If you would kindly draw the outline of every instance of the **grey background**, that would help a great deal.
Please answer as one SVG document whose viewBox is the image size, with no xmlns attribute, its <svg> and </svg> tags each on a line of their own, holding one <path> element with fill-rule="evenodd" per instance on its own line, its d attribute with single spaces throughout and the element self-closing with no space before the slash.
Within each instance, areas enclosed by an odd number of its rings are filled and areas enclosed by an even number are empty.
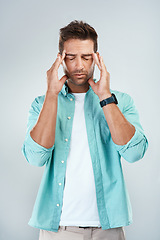
<svg viewBox="0 0 160 240">
<path fill-rule="evenodd" d="M 86 21 L 95 28 L 99 36 L 99 52 L 103 57 L 107 68 L 111 76 L 111 88 L 129 93 L 133 98 L 140 114 L 141 123 L 149 140 L 149 148 L 144 158 L 139 162 L 131 164 L 122 159 L 125 178 L 133 208 L 133 224 L 125 228 L 127 240 L 160 240 L 160 232 L 159 218 L 160 212 L 159 203 L 160 199 L 159 126 L 160 119 L 159 96 L 159 86 L 160 73 L 159 69 L 160 59 L 160 35 L 159 31 L 160 25 L 160 2 L 154 0 L 150 1 L 146 0 L 127 1 L 123 0 L 73 1 L 67 1 L 15 0 L 1 1 L 0 14 L 1 37 L 0 42 L 1 53 L 0 68 L 0 93 L 1 111 L 0 126 L 1 138 L 0 142 L 1 152 L 0 185 L 1 189 L 0 206 L 0 240 L 34 240 L 38 239 L 39 230 L 32 228 L 28 224 L 44 169 L 29 165 L 21 153 L 21 147 L 24 140 L 29 108 L 35 97 L 45 94 L 46 88 L 46 72 L 54 62 L 58 51 L 58 45 L 59 29 L 75 19 Z M 99 77 L 99 72 L 96 68 L 95 77 Z M 64 74 L 60 68 L 59 75 Z"/>
</svg>

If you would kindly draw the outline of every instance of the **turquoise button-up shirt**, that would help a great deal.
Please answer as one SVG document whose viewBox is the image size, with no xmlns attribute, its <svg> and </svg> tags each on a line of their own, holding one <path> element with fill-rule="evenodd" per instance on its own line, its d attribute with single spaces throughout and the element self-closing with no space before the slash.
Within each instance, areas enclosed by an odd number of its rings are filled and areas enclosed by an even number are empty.
<svg viewBox="0 0 160 240">
<path fill-rule="evenodd" d="M 117 91 L 111 91 L 116 95 L 118 102 L 118 106 L 121 111 L 129 122 L 135 126 L 136 130 L 134 135 L 126 145 L 116 145 L 112 140 L 109 128 L 102 109 L 99 103 L 99 99 L 90 86 L 85 96 L 84 109 L 89 148 L 91 156 L 95 183 L 97 204 L 100 223 L 103 230 L 128 225 L 132 222 L 132 211 L 130 202 L 123 175 L 121 163 L 121 157 L 131 163 L 139 160 L 143 157 L 148 145 L 148 142 L 141 125 L 139 121 L 139 116 L 132 99 L 128 94 Z M 61 91 L 58 96 L 58 104 L 56 128 L 55 142 L 52 147 L 48 149 L 40 145 L 33 140 L 30 135 L 30 131 L 36 123 L 46 95 L 36 97 L 31 106 L 29 112 L 26 135 L 22 148 L 22 152 L 29 163 L 36 166 L 41 166 L 45 165 L 45 169 L 29 224 L 34 227 L 50 231 L 57 232 L 59 227 L 60 220 L 63 202 L 63 193 L 65 180 L 66 166 L 70 145 L 71 136 L 75 105 L 75 99 L 73 95 L 68 92 L 68 88 L 65 82 Z"/>
</svg>

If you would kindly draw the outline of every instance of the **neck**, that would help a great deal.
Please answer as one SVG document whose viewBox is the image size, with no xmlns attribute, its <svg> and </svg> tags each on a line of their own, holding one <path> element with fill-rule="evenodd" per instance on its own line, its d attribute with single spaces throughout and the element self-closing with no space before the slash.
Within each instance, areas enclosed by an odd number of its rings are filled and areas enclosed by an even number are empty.
<svg viewBox="0 0 160 240">
<path fill-rule="evenodd" d="M 88 81 L 85 85 L 79 86 L 76 85 L 67 80 L 67 84 L 69 89 L 68 88 L 68 92 L 72 93 L 70 92 L 77 93 L 83 93 L 88 91 L 89 89 L 89 85 Z"/>
</svg>

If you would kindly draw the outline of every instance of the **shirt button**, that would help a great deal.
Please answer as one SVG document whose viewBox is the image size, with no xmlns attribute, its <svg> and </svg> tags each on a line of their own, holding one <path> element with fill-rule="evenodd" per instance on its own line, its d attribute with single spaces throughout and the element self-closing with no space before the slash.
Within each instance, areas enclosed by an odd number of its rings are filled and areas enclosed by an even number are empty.
<svg viewBox="0 0 160 240">
<path fill-rule="evenodd" d="M 70 102 L 71 101 L 74 99 L 70 98 Z"/>
<path fill-rule="evenodd" d="M 70 115 L 68 118 L 69 119 L 71 119 Z"/>
<path fill-rule="evenodd" d="M 59 204 L 57 204 L 57 207 L 59 207 Z"/>
<path fill-rule="evenodd" d="M 61 183 L 58 184 L 61 185 Z"/>
<path fill-rule="evenodd" d="M 68 142 L 68 139 L 65 139 L 66 142 Z"/>
<path fill-rule="evenodd" d="M 63 159 L 61 162 L 64 163 Z"/>
</svg>

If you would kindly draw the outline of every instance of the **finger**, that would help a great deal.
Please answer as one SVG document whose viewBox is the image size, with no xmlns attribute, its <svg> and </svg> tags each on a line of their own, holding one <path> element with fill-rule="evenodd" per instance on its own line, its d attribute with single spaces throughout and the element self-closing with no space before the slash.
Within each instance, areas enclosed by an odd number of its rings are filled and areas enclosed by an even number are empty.
<svg viewBox="0 0 160 240">
<path fill-rule="evenodd" d="M 60 57 L 57 53 L 57 57 L 55 61 L 52 65 L 50 69 L 47 71 L 53 71 L 53 69 L 57 68 L 58 64 L 59 60 L 60 62 Z"/>
<path fill-rule="evenodd" d="M 66 53 L 65 49 L 64 51 L 63 49 L 62 56 L 59 52 L 57 55 L 57 57 L 60 57 L 61 61 L 63 61 L 65 57 Z"/>
<path fill-rule="evenodd" d="M 62 56 L 62 61 L 63 61 L 66 55 L 66 51 L 64 50 L 63 49 Z"/>
<path fill-rule="evenodd" d="M 104 63 L 103 58 L 104 57 L 100 56 L 100 61 L 102 68 L 106 70 L 107 72 L 107 69 Z"/>
<path fill-rule="evenodd" d="M 65 57 L 65 52 L 64 50 L 61 56 L 59 52 L 57 55 L 57 57 L 51 68 L 51 70 L 58 70 L 59 67 Z"/>
<path fill-rule="evenodd" d="M 94 61 L 98 67 L 101 72 L 101 66 L 100 62 L 96 53 L 93 53 L 93 57 Z"/>
<path fill-rule="evenodd" d="M 102 56 L 99 56 L 99 59 L 102 67 L 101 76 L 101 77 L 104 76 L 105 73 L 105 75 L 110 73 L 107 72 L 107 69 L 104 63 L 103 58 Z"/>
<path fill-rule="evenodd" d="M 63 50 L 62 55 L 59 53 L 58 52 L 57 57 L 59 61 L 57 61 L 56 66 L 57 70 L 61 64 L 62 63 L 64 59 L 66 54 L 65 50 Z"/>
</svg>

